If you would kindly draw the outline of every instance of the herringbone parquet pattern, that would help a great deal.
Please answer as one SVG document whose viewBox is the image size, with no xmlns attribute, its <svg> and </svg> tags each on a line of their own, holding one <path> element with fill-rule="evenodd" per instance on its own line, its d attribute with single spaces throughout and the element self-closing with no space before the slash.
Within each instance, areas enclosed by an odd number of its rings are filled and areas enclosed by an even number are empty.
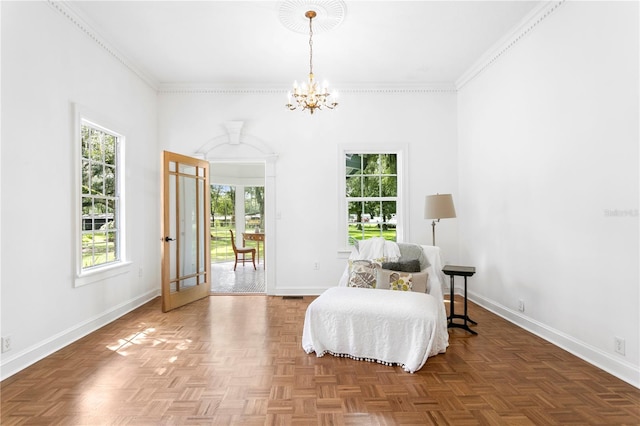
<svg viewBox="0 0 640 426">
<path fill-rule="evenodd" d="M 330 356 L 305 355 L 300 342 L 305 310 L 313 297 L 294 300 L 263 296 L 213 296 L 166 314 L 160 312 L 159 298 L 8 379 L 1 383 L 1 424 L 6 425 L 28 424 L 33 425 L 291 425 L 430 425 L 636 425 L 640 424 L 640 390 L 627 384 L 470 303 L 470 316 L 479 322 L 477 336 L 452 328 L 448 353 L 432 357 L 417 374 L 408 374 L 400 368 Z"/>
</svg>

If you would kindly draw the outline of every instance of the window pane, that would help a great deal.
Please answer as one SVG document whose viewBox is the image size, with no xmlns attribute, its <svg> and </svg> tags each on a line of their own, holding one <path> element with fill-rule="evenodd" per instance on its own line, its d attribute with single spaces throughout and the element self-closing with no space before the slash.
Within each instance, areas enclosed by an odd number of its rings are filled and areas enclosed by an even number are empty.
<svg viewBox="0 0 640 426">
<path fill-rule="evenodd" d="M 362 197 L 361 189 L 362 191 L 362 176 L 351 176 L 346 178 L 346 197 Z"/>
<path fill-rule="evenodd" d="M 99 163 L 92 165 L 91 192 L 93 194 L 100 195 L 104 195 L 104 173 L 102 164 Z"/>
<path fill-rule="evenodd" d="M 83 234 L 82 239 L 81 249 L 82 257 L 82 267 L 92 266 L 92 249 L 93 245 L 92 240 L 92 235 L 87 234 Z"/>
<path fill-rule="evenodd" d="M 364 176 L 363 179 L 364 186 L 363 191 L 363 197 L 379 197 L 381 192 L 380 191 L 380 186 L 381 178 L 378 176 Z"/>
<path fill-rule="evenodd" d="M 106 200 L 105 203 L 106 206 L 105 211 L 105 229 L 114 229 L 116 228 L 115 219 L 114 214 L 115 216 L 115 200 Z"/>
<path fill-rule="evenodd" d="M 391 220 L 393 218 L 395 218 L 396 212 L 396 202 L 394 201 L 383 201 L 381 204 L 383 220 L 383 222 L 388 224 Z"/>
<path fill-rule="evenodd" d="M 349 222 L 351 223 L 362 222 L 363 204 L 362 202 L 349 202 L 348 204 Z"/>
<path fill-rule="evenodd" d="M 90 128 L 86 126 L 82 126 L 81 131 L 81 157 L 85 159 L 89 158 L 90 144 L 89 139 L 90 141 L 90 133 L 91 129 Z"/>
<path fill-rule="evenodd" d="M 82 180 L 81 187 L 82 194 L 89 194 L 90 192 L 91 171 L 89 161 L 84 159 L 83 159 L 81 163 L 82 173 Z"/>
<path fill-rule="evenodd" d="M 371 153 L 367 154 L 346 154 L 345 194 L 347 199 L 347 224 L 349 238 L 352 244 L 353 238 L 359 239 L 377 237 L 381 236 L 388 240 L 396 241 L 396 234 L 398 185 L 397 154 L 393 153 L 378 154 Z M 359 167 L 356 160 L 359 156 L 361 163 Z M 385 201 L 381 201 L 384 196 Z"/>
<path fill-rule="evenodd" d="M 397 176 L 382 176 L 381 179 L 381 187 L 382 185 L 381 194 L 384 197 L 397 197 Z"/>
<path fill-rule="evenodd" d="M 363 222 L 369 222 L 374 221 L 377 216 L 379 216 L 380 210 L 380 202 L 376 201 L 371 202 L 364 202 L 364 209 Z"/>
<path fill-rule="evenodd" d="M 105 154 L 104 160 L 105 164 L 115 166 L 116 162 L 116 137 L 108 134 L 103 134 L 105 135 L 104 140 L 104 156 Z"/>
<path fill-rule="evenodd" d="M 348 229 L 348 234 L 349 244 L 353 244 L 353 240 L 361 240 L 365 239 L 363 226 L 360 224 L 349 224 Z"/>
<path fill-rule="evenodd" d="M 81 153 L 83 158 L 80 165 L 81 169 L 81 191 L 82 217 L 81 224 L 82 238 L 81 247 L 82 257 L 81 262 L 82 268 L 89 268 L 120 260 L 119 252 L 118 203 L 117 157 L 118 137 L 84 123 L 81 128 Z"/>
<path fill-rule="evenodd" d="M 111 262 L 116 260 L 117 246 L 117 241 L 116 234 L 113 230 L 107 233 L 107 255 L 104 262 Z"/>
<path fill-rule="evenodd" d="M 346 174 L 347 176 L 351 175 L 355 175 L 362 174 L 362 159 L 360 155 L 356 154 L 346 154 L 346 160 L 345 164 L 346 168 Z"/>
<path fill-rule="evenodd" d="M 90 157 L 93 161 L 102 162 L 103 158 L 102 157 L 102 142 L 101 137 L 102 133 L 97 130 L 92 128 L 90 132 Z"/>
<path fill-rule="evenodd" d="M 363 157 L 363 174 L 380 174 L 379 161 L 379 154 L 364 154 Z"/>
<path fill-rule="evenodd" d="M 380 154 L 381 174 L 397 174 L 397 154 Z"/>
<path fill-rule="evenodd" d="M 95 232 L 93 240 L 94 245 L 93 250 L 94 248 L 94 254 L 95 258 L 94 260 L 94 264 L 104 263 L 106 261 L 107 245 L 108 244 L 107 240 L 107 236 L 105 232 Z"/>
<path fill-rule="evenodd" d="M 381 235 L 385 240 L 392 241 L 397 241 L 397 233 L 395 228 L 390 228 L 386 229 L 383 229 Z"/>
<path fill-rule="evenodd" d="M 109 197 L 116 197 L 115 186 L 115 167 L 105 166 L 104 171 L 105 175 L 104 176 L 104 194 Z"/>
</svg>

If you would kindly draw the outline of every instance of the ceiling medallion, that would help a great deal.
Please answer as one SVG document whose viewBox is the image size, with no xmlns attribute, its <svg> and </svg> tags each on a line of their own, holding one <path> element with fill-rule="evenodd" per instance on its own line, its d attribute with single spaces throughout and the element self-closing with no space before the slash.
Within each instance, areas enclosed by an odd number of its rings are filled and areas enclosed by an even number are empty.
<svg viewBox="0 0 640 426">
<path fill-rule="evenodd" d="M 278 12 L 279 20 L 284 27 L 294 32 L 304 34 L 308 33 L 309 23 L 304 14 L 308 11 L 313 11 L 317 14 L 313 19 L 314 33 L 321 33 L 332 29 L 336 27 L 343 21 L 346 11 L 346 6 L 344 1 L 338 0 L 285 0 L 280 4 Z"/>
</svg>

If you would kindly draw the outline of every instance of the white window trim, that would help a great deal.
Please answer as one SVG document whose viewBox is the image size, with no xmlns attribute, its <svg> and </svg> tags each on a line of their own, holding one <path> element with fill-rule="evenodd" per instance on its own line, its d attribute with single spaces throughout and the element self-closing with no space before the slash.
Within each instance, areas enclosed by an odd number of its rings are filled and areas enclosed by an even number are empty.
<svg viewBox="0 0 640 426">
<path fill-rule="evenodd" d="M 119 127 L 103 116 L 77 104 L 73 104 L 74 116 L 74 161 L 73 166 L 75 170 L 74 193 L 74 222 L 75 226 L 72 235 L 75 242 L 74 275 L 74 287 L 79 287 L 130 272 L 132 265 L 127 256 L 127 246 L 125 192 L 126 185 L 124 180 L 125 174 L 125 137 L 123 133 L 115 130 Z M 117 136 L 120 142 L 118 156 L 118 166 L 117 170 L 119 183 L 119 224 L 120 232 L 119 239 L 120 261 L 114 262 L 84 270 L 82 270 L 82 238 L 81 234 L 82 220 L 82 191 L 80 190 L 82 182 L 81 163 L 82 152 L 81 147 L 81 127 L 84 122 L 99 129 Z"/>
<path fill-rule="evenodd" d="M 346 202 L 345 159 L 345 155 L 350 153 L 365 154 L 397 154 L 398 199 L 396 217 L 397 217 L 396 232 L 396 238 L 397 242 L 404 242 L 409 234 L 409 224 L 410 220 L 407 216 L 409 211 L 408 205 L 409 189 L 407 160 L 408 158 L 408 144 L 403 143 L 399 144 L 343 144 L 338 146 L 338 177 L 337 181 L 338 187 L 338 219 L 337 240 L 338 254 L 340 258 L 348 257 L 352 250 L 352 247 L 348 245 L 345 236 L 348 233 L 346 220 L 348 207 Z"/>
</svg>

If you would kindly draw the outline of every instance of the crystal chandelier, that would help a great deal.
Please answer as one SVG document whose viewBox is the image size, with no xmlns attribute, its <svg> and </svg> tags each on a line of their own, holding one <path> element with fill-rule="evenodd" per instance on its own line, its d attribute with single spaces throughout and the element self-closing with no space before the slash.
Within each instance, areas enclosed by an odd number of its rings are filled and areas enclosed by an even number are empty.
<svg viewBox="0 0 640 426">
<path fill-rule="evenodd" d="M 290 110 L 294 110 L 300 107 L 303 112 L 306 108 L 312 115 L 317 108 L 319 110 L 323 108 L 333 109 L 339 104 L 335 101 L 336 95 L 329 92 L 327 82 L 320 87 L 314 78 L 312 61 L 313 57 L 313 43 L 312 39 L 313 35 L 312 20 L 316 15 L 316 11 L 310 10 L 305 13 L 305 17 L 309 18 L 309 37 L 310 57 L 309 64 L 310 68 L 308 81 L 299 87 L 296 80 L 293 84 L 293 92 L 288 92 L 288 102 L 285 106 Z M 296 103 L 292 103 L 292 95 L 295 102 Z"/>
</svg>

